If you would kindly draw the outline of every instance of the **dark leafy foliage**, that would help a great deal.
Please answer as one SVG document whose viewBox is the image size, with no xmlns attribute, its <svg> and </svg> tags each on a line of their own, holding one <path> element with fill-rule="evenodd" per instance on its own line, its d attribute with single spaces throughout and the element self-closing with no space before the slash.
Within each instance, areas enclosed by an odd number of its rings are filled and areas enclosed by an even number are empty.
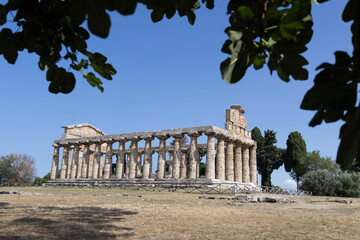
<svg viewBox="0 0 360 240">
<path fill-rule="evenodd" d="M 32 185 L 37 186 L 42 186 L 43 183 L 45 183 L 50 180 L 50 173 L 47 173 L 43 178 L 39 177 L 35 177 L 34 181 L 33 181 Z M 60 171 L 57 172 L 57 177 L 60 177 Z"/>
<path fill-rule="evenodd" d="M 152 11 L 151 18 L 153 22 L 160 21 L 163 17 L 172 18 L 177 11 L 180 16 L 186 16 L 192 25 L 195 21 L 194 11 L 200 7 L 200 2 L 196 0 L 104 0 L 100 1 L 94 0 L 8 0 L 6 4 L 0 6 L 0 26 L 4 26 L 0 32 L 0 53 L 9 63 L 14 64 L 17 59 L 19 51 L 26 50 L 39 56 L 39 69 L 47 71 L 46 79 L 50 82 L 49 91 L 53 93 L 71 93 L 75 87 L 76 79 L 73 73 L 60 66 L 60 62 L 65 60 L 70 61 L 69 66 L 72 71 L 80 72 L 90 85 L 103 91 L 101 78 L 111 80 L 116 71 L 103 54 L 90 52 L 87 47 L 87 41 L 90 37 L 89 31 L 82 27 L 86 22 L 90 32 L 95 35 L 102 38 L 108 37 L 111 25 L 111 21 L 108 11 L 116 11 L 123 15 L 130 15 L 135 12 L 137 4 L 143 4 Z M 214 0 L 201 0 L 209 10 L 214 7 Z M 7 27 L 12 21 L 16 26 Z M 87 70 L 90 65 L 94 72 Z M 14 33 L 11 29 L 17 27 Z"/>
<path fill-rule="evenodd" d="M 301 185 L 301 189 L 304 190 L 310 191 L 314 194 L 312 195 L 325 196 L 354 197 L 360 197 L 360 173 L 342 173 L 334 174 L 324 169 L 322 170 L 314 170 L 307 173 L 303 176 Z"/>
<path fill-rule="evenodd" d="M 261 0 L 257 1 L 239 0 L 231 0 L 228 6 L 228 10 L 230 26 L 225 31 L 229 37 L 224 44 L 222 50 L 225 53 L 231 54 L 231 57 L 222 62 L 220 67 L 223 79 L 230 83 L 235 83 L 243 78 L 248 68 L 252 66 L 257 70 L 262 68 L 267 63 L 270 73 L 277 71 L 279 77 L 286 82 L 290 81 L 290 76 L 297 80 L 306 80 L 308 77 L 308 71 L 302 67 L 308 64 L 306 59 L 300 54 L 307 50 L 306 45 L 311 39 L 313 31 L 312 32 L 311 0 L 290 0 L 286 1 L 280 0 Z"/>
<path fill-rule="evenodd" d="M 324 169 L 319 169 L 321 170 L 314 170 L 307 173 L 303 176 L 302 181 L 300 188 L 303 190 L 307 191 L 311 191 L 313 195 L 322 196 L 334 196 L 335 194 L 335 187 L 337 183 L 336 176 L 336 175 L 331 173 L 328 171 Z"/>
<path fill-rule="evenodd" d="M 275 146 L 277 142 L 276 136 L 276 132 L 270 130 L 266 130 L 263 138 L 259 128 L 255 127 L 251 132 L 253 138 L 257 143 L 257 148 L 256 152 L 257 156 L 257 166 L 258 170 L 261 175 L 261 186 L 271 186 L 271 175 L 273 171 L 277 169 L 283 164 L 283 160 L 281 155 L 283 154 L 283 150 Z"/>
<path fill-rule="evenodd" d="M 360 173 L 344 173 L 339 176 L 336 186 L 335 192 L 337 196 L 354 197 L 359 198 L 360 196 Z"/>
</svg>

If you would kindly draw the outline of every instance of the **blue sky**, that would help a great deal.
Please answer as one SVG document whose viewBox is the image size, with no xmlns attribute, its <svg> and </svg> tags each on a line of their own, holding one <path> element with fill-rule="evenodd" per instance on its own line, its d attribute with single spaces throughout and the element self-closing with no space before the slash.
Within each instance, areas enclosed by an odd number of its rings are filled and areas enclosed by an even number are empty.
<svg viewBox="0 0 360 240">
<path fill-rule="evenodd" d="M 215 1 L 215 9 L 211 11 L 203 7 L 197 11 L 197 18 L 194 26 L 189 25 L 186 19 L 177 16 L 170 20 L 165 19 L 155 24 L 150 21 L 150 12 L 140 5 L 133 16 L 124 17 L 117 14 L 112 14 L 112 26 L 109 38 L 104 40 L 93 36 L 89 42 L 89 50 L 102 52 L 118 71 L 112 81 L 104 80 L 104 94 L 92 87 L 78 74 L 75 91 L 67 95 L 60 94 L 55 95 L 48 92 L 48 83 L 45 79 L 45 72 L 41 72 L 37 66 L 38 58 L 25 52 L 20 53 L 16 65 L 10 65 L 0 56 L 0 67 L 3 85 L 0 89 L 0 126 L 1 131 L 0 146 L 0 155 L 15 153 L 28 153 L 36 159 L 37 175 L 44 176 L 50 169 L 53 149 L 51 145 L 54 140 L 60 138 L 63 130 L 60 126 L 88 122 L 109 134 L 209 125 L 224 127 L 226 108 L 233 104 L 241 104 L 246 111 L 245 115 L 248 120 L 248 131 L 257 126 L 262 130 L 271 129 L 277 132 L 278 147 L 286 147 L 286 139 L 290 132 L 299 130 L 306 142 L 308 151 L 320 150 L 321 154 L 335 158 L 339 142 L 338 137 L 339 129 L 342 123 L 323 124 L 314 128 L 307 126 L 315 112 L 300 110 L 299 106 L 306 91 L 312 87 L 316 67 L 324 61 L 334 62 L 333 52 L 337 50 L 352 51 L 349 26 L 339 20 L 346 1 L 335 0 L 319 5 L 313 5 L 314 35 L 305 56 L 309 61 L 309 80 L 285 83 L 278 78 L 276 72 L 272 77 L 266 68 L 259 71 L 249 70 L 244 78 L 236 84 L 228 85 L 221 79 L 219 64 L 228 56 L 219 51 L 227 37 L 223 30 L 229 25 L 226 13 L 226 1 Z M 292 186 L 288 174 L 281 168 L 272 175 L 273 184 L 288 188 Z"/>
</svg>

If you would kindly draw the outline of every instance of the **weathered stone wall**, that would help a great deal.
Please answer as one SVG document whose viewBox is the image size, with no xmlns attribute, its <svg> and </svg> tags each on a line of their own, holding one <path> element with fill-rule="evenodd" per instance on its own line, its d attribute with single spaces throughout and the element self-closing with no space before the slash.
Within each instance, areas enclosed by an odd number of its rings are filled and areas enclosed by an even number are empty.
<svg viewBox="0 0 360 240">
<path fill-rule="evenodd" d="M 102 136 L 107 135 L 99 129 L 88 123 L 82 123 L 84 124 L 80 124 L 64 126 L 61 128 L 64 128 L 64 133 L 62 137 L 62 139 L 67 139 L 78 138 L 89 137 Z"/>
<path fill-rule="evenodd" d="M 231 108 L 226 110 L 226 116 L 225 129 L 236 133 L 237 134 L 245 136 L 251 138 L 251 132 L 246 130 L 247 124 L 247 120 L 244 116 L 245 110 L 239 105 L 233 105 L 230 107 Z"/>
</svg>

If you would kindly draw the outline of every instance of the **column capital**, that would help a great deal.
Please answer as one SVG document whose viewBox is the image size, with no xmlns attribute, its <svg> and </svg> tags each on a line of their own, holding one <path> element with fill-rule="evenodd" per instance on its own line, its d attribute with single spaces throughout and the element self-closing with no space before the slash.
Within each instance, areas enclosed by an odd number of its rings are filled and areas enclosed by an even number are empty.
<svg viewBox="0 0 360 240">
<path fill-rule="evenodd" d="M 85 141 L 80 141 L 79 143 L 85 146 L 91 145 L 92 143 L 91 144 L 89 140 L 83 140 Z"/>
<path fill-rule="evenodd" d="M 216 134 L 216 132 L 210 130 L 203 133 L 207 136 L 215 136 Z"/>
<path fill-rule="evenodd" d="M 125 142 L 128 140 L 124 137 L 117 137 L 119 138 L 115 138 L 114 141 L 117 142 Z"/>
<path fill-rule="evenodd" d="M 184 134 L 180 133 L 181 134 L 177 133 L 175 134 L 171 134 L 171 138 L 172 137 L 175 139 L 182 139 L 184 136 Z"/>
<path fill-rule="evenodd" d="M 193 131 L 191 132 L 187 132 L 187 135 L 190 137 L 198 137 L 202 135 L 202 133 L 201 132 Z"/>
<path fill-rule="evenodd" d="M 150 141 L 154 140 L 154 136 L 150 135 L 145 135 L 147 136 L 142 136 L 141 138 L 146 141 Z"/>
<path fill-rule="evenodd" d="M 162 139 L 166 140 L 167 139 L 171 137 L 167 134 L 159 134 L 154 136 L 157 137 L 155 138 Z"/>
<path fill-rule="evenodd" d="M 115 140 L 111 138 L 112 139 L 107 139 L 103 141 L 104 143 L 111 144 L 115 142 Z"/>
<path fill-rule="evenodd" d="M 99 139 L 98 140 L 94 140 L 93 143 L 94 144 L 100 144 L 100 145 L 104 143 L 105 142 Z"/>
<path fill-rule="evenodd" d="M 61 145 L 57 143 L 53 143 L 52 146 L 56 148 L 62 147 L 61 146 Z"/>
<path fill-rule="evenodd" d="M 134 142 L 139 142 L 141 139 L 137 136 L 132 136 L 134 137 L 129 137 L 128 140 Z"/>
<path fill-rule="evenodd" d="M 224 139 L 225 141 L 228 137 L 222 134 L 215 134 L 215 138 L 220 139 Z"/>
</svg>

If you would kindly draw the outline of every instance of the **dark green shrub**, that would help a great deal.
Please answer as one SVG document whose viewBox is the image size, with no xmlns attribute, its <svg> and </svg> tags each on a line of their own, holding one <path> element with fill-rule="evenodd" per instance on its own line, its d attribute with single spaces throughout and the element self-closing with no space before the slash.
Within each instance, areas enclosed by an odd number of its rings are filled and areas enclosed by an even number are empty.
<svg viewBox="0 0 360 240">
<path fill-rule="evenodd" d="M 335 192 L 337 196 L 350 197 L 355 197 L 359 198 L 360 196 L 360 173 L 359 173 L 353 172 L 355 173 L 344 173 L 339 176 L 338 179 Z"/>
<path fill-rule="evenodd" d="M 32 184 L 34 186 L 40 186 L 44 183 L 45 183 L 50 180 L 50 173 L 46 174 L 43 178 L 37 177 L 36 176 Z"/>
<path fill-rule="evenodd" d="M 313 195 L 322 196 L 334 196 L 335 194 L 335 188 L 337 184 L 337 180 L 335 175 L 331 173 L 327 170 L 314 170 L 307 173 L 303 176 L 301 186 L 300 184 L 300 189 L 308 191 L 312 191 Z"/>
</svg>

